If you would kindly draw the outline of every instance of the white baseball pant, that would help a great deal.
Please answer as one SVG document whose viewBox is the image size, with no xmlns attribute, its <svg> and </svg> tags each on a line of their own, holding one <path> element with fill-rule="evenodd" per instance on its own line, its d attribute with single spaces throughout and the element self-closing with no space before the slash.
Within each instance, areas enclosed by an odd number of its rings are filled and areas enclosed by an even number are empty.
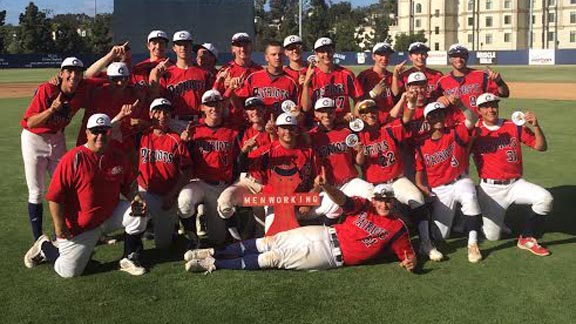
<svg viewBox="0 0 576 324">
<path fill-rule="evenodd" d="M 178 198 L 178 213 L 181 218 L 189 218 L 195 215 L 198 204 L 203 203 L 204 207 L 207 233 L 209 241 L 216 246 L 224 243 L 228 232 L 224 220 L 218 215 L 217 208 L 217 200 L 221 193 L 229 186 L 225 183 L 216 185 L 209 184 L 200 179 L 196 179 L 183 187 Z"/>
<path fill-rule="evenodd" d="M 241 206 L 243 202 L 243 196 L 249 194 L 256 194 L 261 192 L 263 186 L 256 180 L 248 175 L 242 174 L 239 181 L 228 187 L 221 193 L 217 201 L 218 213 L 224 220 L 229 218 L 236 212 L 236 206 Z"/>
<path fill-rule="evenodd" d="M 258 256 L 258 262 L 261 268 L 275 268 L 293 270 L 317 270 L 335 268 L 342 265 L 338 263 L 336 257 L 341 254 L 340 248 L 334 247 L 332 242 L 330 232 L 334 230 L 330 227 L 318 226 L 304 226 L 271 236 L 264 237 L 256 240 L 258 250 L 263 252 Z"/>
<path fill-rule="evenodd" d="M 504 185 L 491 184 L 481 181 L 478 191 L 479 201 L 483 215 L 483 230 L 487 239 L 492 241 L 500 239 L 502 225 L 504 224 L 505 214 L 508 207 L 512 204 L 523 204 L 532 205 L 532 210 L 539 215 L 547 215 L 551 212 L 553 203 L 553 198 L 549 191 L 537 185 L 524 180 L 520 179 L 510 184 Z"/>
<path fill-rule="evenodd" d="M 143 217 L 133 217 L 129 215 L 131 210 L 129 202 L 121 200 L 111 216 L 111 217 L 98 227 L 94 229 L 84 232 L 70 239 L 57 239 L 57 246 L 59 251 L 59 255 L 54 264 L 54 268 L 57 274 L 65 278 L 80 276 L 83 272 L 100 237 L 106 234 L 117 230 L 123 228 L 127 234 L 138 234 L 143 232 L 146 227 L 146 219 Z"/>
<path fill-rule="evenodd" d="M 450 231 L 455 213 L 456 203 L 460 204 L 463 215 L 468 216 L 475 216 L 480 214 L 481 210 L 478 201 L 475 186 L 473 182 L 468 175 L 463 175 L 460 179 L 450 184 L 440 186 L 432 188 L 432 192 L 438 197 L 433 202 L 433 206 L 432 217 L 436 226 L 440 231 L 441 236 L 445 239 L 449 237 Z"/>
<path fill-rule="evenodd" d="M 28 202 L 35 204 L 41 204 L 45 187 L 46 175 L 47 171 L 51 177 L 60 159 L 66 153 L 66 145 L 64 133 L 60 131 L 54 134 L 47 134 L 37 135 L 23 128 L 21 135 L 21 146 L 25 172 L 27 186 L 29 195 Z"/>
<path fill-rule="evenodd" d="M 421 191 L 406 177 L 402 176 L 396 180 L 392 183 L 392 187 L 395 196 L 398 201 L 403 204 L 408 205 L 410 209 L 414 209 L 422 206 L 426 203 L 423 195 Z"/>
</svg>

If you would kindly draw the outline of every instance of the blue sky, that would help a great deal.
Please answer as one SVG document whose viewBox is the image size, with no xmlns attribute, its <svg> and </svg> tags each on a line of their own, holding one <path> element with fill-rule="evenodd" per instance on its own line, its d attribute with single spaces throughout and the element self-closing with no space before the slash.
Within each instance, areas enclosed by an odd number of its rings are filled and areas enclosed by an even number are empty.
<svg viewBox="0 0 576 324">
<path fill-rule="evenodd" d="M 85 13 L 90 16 L 94 16 L 94 6 L 96 2 L 96 11 L 99 13 L 113 11 L 113 0 L 32 0 L 40 10 L 49 9 L 53 10 L 53 14 L 72 13 Z M 0 0 L 0 10 L 6 10 L 7 12 L 6 23 L 16 25 L 19 23 L 19 16 L 24 10 L 30 1 L 31 0 Z M 348 0 L 354 6 L 364 6 L 378 2 L 378 0 Z"/>
</svg>

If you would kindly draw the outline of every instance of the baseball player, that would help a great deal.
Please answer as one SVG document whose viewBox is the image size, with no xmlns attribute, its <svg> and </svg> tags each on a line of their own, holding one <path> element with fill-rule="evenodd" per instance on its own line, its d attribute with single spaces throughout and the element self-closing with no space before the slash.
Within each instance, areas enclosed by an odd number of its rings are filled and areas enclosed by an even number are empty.
<svg viewBox="0 0 576 324">
<path fill-rule="evenodd" d="M 434 102 L 427 105 L 424 111 L 424 115 L 432 129 L 430 136 L 419 143 L 416 149 L 416 183 L 425 196 L 432 200 L 432 215 L 436 226 L 442 238 L 448 238 L 455 211 L 456 204 L 460 204 L 462 212 L 466 219 L 465 223 L 468 236 L 468 260 L 472 263 L 478 263 L 482 258 L 478 245 L 477 237 L 481 226 L 481 213 L 474 184 L 467 173 L 469 158 L 468 147 L 472 137 L 470 133 L 478 116 L 468 109 L 461 103 L 456 103 L 466 116 L 466 122 L 451 128 L 445 127 L 445 106 L 439 102 Z"/>
<path fill-rule="evenodd" d="M 143 86 L 148 85 L 151 70 L 160 63 L 166 61 L 166 50 L 169 39 L 167 33 L 161 30 L 152 30 L 147 37 L 147 48 L 149 52 L 149 58 L 146 59 L 136 64 L 133 68 L 131 75 L 131 80 L 133 84 L 137 84 Z"/>
<path fill-rule="evenodd" d="M 101 78 L 108 79 L 107 68 L 111 63 L 116 62 L 124 62 L 130 71 L 132 68 L 131 59 L 132 61 L 130 45 L 129 47 L 128 43 L 130 42 L 126 42 L 112 47 L 112 49 L 108 53 L 88 67 L 85 72 L 85 78 Z"/>
<path fill-rule="evenodd" d="M 364 198 L 369 198 L 372 194 L 373 190 L 373 186 L 369 183 L 359 178 L 359 174 L 355 164 L 355 158 L 363 148 L 360 142 L 352 148 L 347 145 L 346 138 L 353 133 L 347 126 L 335 124 L 335 115 L 336 103 L 330 98 L 319 98 L 315 104 L 315 117 L 319 122 L 318 127 L 310 131 L 311 144 L 319 160 L 320 164 L 323 168 L 326 181 L 349 196 L 353 195 Z M 335 224 L 342 212 L 341 208 L 333 201 L 330 198 L 325 192 L 319 193 L 322 198 L 321 205 L 314 210 L 314 214 L 318 216 L 324 215 L 324 224 L 329 226 Z"/>
<path fill-rule="evenodd" d="M 192 54 L 192 35 L 187 31 L 176 31 L 173 36 L 173 51 L 176 53 L 177 59 L 176 63 L 168 66 L 168 60 L 167 59 L 159 63 L 150 73 L 150 83 L 154 88 L 154 97 L 158 97 L 159 93 L 164 93 L 172 103 L 174 109 L 170 128 L 180 134 L 187 126 L 190 121 L 196 122 L 199 120 L 201 99 L 205 91 L 209 89 L 208 82 L 210 78 L 208 72 L 194 65 Z"/>
<path fill-rule="evenodd" d="M 193 50 L 196 55 L 196 65 L 210 74 L 209 85 L 213 85 L 218 71 L 216 68 L 216 66 L 218 59 L 218 50 L 213 44 L 209 43 L 205 43 L 201 44 L 197 44 L 193 46 Z"/>
<path fill-rule="evenodd" d="M 80 60 L 74 57 L 68 57 L 62 61 L 58 76 L 61 81 L 56 85 L 47 82 L 39 86 L 33 98 L 20 123 L 23 129 L 21 136 L 21 146 L 27 186 L 29 195 L 28 200 L 28 213 L 35 241 L 42 233 L 42 227 L 43 213 L 42 200 L 47 172 L 51 175 L 54 171 L 61 157 L 66 151 L 65 137 L 63 130 L 70 122 L 78 110 L 86 105 L 86 100 L 94 85 L 83 78 L 84 65 Z"/>
<path fill-rule="evenodd" d="M 252 168 L 247 165 L 248 154 L 257 148 L 270 145 L 272 141 L 272 136 L 265 127 L 266 120 L 264 119 L 266 109 L 263 100 L 259 97 L 251 97 L 246 100 L 244 105 L 248 119 L 251 124 L 250 128 L 246 129 L 240 142 L 239 165 L 239 171 L 247 171 Z M 225 221 L 229 231 L 232 237 L 237 240 L 241 239 L 237 226 L 237 222 L 233 217 L 245 194 L 255 194 L 261 192 L 263 182 L 259 172 L 244 172 L 240 174 L 240 179 L 235 183 L 224 190 L 220 195 L 217 202 L 218 209 L 218 213 Z M 263 208 L 258 207 L 253 208 L 256 218 L 264 220 L 264 215 Z"/>
<path fill-rule="evenodd" d="M 528 251 L 539 256 L 546 256 L 550 254 L 549 250 L 538 243 L 537 239 L 542 236 L 543 222 L 552 209 L 553 199 L 552 195 L 542 187 L 524 180 L 522 176 L 522 157 L 521 142 L 538 151 L 546 151 L 547 143 L 543 132 L 534 113 L 528 111 L 524 115 L 523 120 L 530 125 L 531 129 L 523 125 L 515 125 L 513 121 L 499 118 L 499 98 L 491 93 L 484 93 L 478 97 L 477 104 L 482 119 L 478 124 L 477 135 L 472 151 L 480 179 L 480 185 L 478 191 L 478 196 L 483 215 L 483 229 L 487 240 L 499 240 L 507 208 L 512 204 L 528 204 L 532 206 L 532 210 L 518 239 L 517 247 Z"/>
<path fill-rule="evenodd" d="M 315 66 L 311 65 L 306 71 L 301 97 L 301 104 L 304 111 L 312 111 L 315 101 L 322 97 L 327 97 L 333 99 L 336 103 L 336 122 L 340 124 L 344 119 L 349 120 L 353 117 L 351 113 L 350 99 L 358 100 L 364 96 L 364 92 L 353 72 L 333 62 L 335 47 L 334 42 L 329 38 L 325 37 L 321 37 L 314 43 L 314 52 L 316 56 L 317 62 Z"/>
<path fill-rule="evenodd" d="M 392 191 L 381 186 L 376 187 L 373 198 L 369 200 L 358 197 L 351 198 L 338 189 L 329 185 L 320 177 L 314 182 L 335 202 L 344 209 L 346 218 L 342 224 L 337 224 L 332 227 L 318 226 L 305 226 L 271 236 L 236 243 L 221 249 L 206 249 L 187 252 L 185 268 L 188 271 L 206 271 L 211 272 L 218 269 L 253 270 L 272 268 L 295 270 L 320 270 L 361 264 L 376 257 L 386 251 L 392 251 L 400 261 L 400 266 L 409 271 L 413 271 L 417 261 L 411 244 L 407 227 L 393 212 L 395 200 Z"/>
<path fill-rule="evenodd" d="M 394 96 L 391 91 L 392 75 L 387 69 L 390 57 L 394 52 L 390 44 L 386 42 L 382 42 L 375 44 L 372 50 L 372 57 L 374 61 L 374 66 L 361 72 L 358 76 L 358 80 L 365 94 L 369 94 L 369 97 L 375 101 L 379 110 L 379 118 L 381 123 L 386 123 L 390 111 L 394 106 Z"/>
<path fill-rule="evenodd" d="M 431 99 L 431 95 L 435 90 L 437 82 L 442 75 L 442 72 L 427 67 L 427 59 L 430 48 L 421 42 L 415 42 L 410 44 L 408 48 L 409 58 L 413 66 L 405 71 L 404 67 L 407 61 L 404 61 L 394 67 L 391 88 L 393 95 L 397 96 L 406 90 L 408 78 L 413 72 L 421 72 L 426 76 L 427 84 L 427 98 Z"/>
<path fill-rule="evenodd" d="M 226 239 L 227 230 L 224 222 L 217 212 L 217 200 L 223 190 L 232 184 L 237 175 L 236 162 L 239 150 L 239 132 L 227 126 L 223 118 L 223 110 L 227 103 L 216 89 L 206 91 L 202 97 L 202 110 L 205 115 L 204 123 L 188 129 L 181 135 L 188 143 L 194 167 L 194 174 L 198 179 L 185 186 L 180 193 L 178 200 L 178 207 L 182 223 L 186 232 L 193 238 L 194 236 L 189 233 L 194 232 L 196 208 L 199 204 L 203 204 L 203 212 L 196 216 L 205 220 L 209 244 L 213 246 L 223 244 Z M 193 239 L 189 248 L 196 248 Z"/>
<path fill-rule="evenodd" d="M 459 97 L 461 102 L 469 109 L 478 114 L 476 101 L 479 95 L 486 92 L 489 92 L 502 97 L 509 97 L 509 90 L 507 85 L 499 74 L 488 67 L 484 71 L 470 68 L 466 65 L 469 55 L 468 49 L 460 44 L 452 44 L 448 51 L 449 61 L 452 67 L 452 71 L 439 79 L 436 88 L 436 93 L 431 97 L 436 98 L 442 95 L 446 96 L 449 95 Z M 444 105 L 447 102 L 443 101 Z"/>
<path fill-rule="evenodd" d="M 303 56 L 303 41 L 299 36 L 295 35 L 289 35 L 284 39 L 283 43 L 284 51 L 288 59 L 289 63 L 287 66 L 284 66 L 284 72 L 300 85 L 304 82 L 305 70 L 308 66 Z"/>
<path fill-rule="evenodd" d="M 272 40 L 267 44 L 265 52 L 265 57 L 267 64 L 266 68 L 255 72 L 246 77 L 240 88 L 235 91 L 235 96 L 244 101 L 246 97 L 257 96 L 263 99 L 267 109 L 267 115 L 272 114 L 276 117 L 282 113 L 281 106 L 282 102 L 286 100 L 298 101 L 298 86 L 296 82 L 283 71 L 284 50 L 281 44 Z M 242 106 L 243 102 L 235 105 Z"/>
<path fill-rule="evenodd" d="M 409 123 L 416 109 L 417 93 L 409 91 L 403 94 L 399 102 L 391 112 L 396 115 L 395 110 L 402 110 L 402 118 L 387 124 L 381 124 L 378 117 L 380 110 L 377 106 L 375 101 L 370 99 L 364 100 L 357 105 L 356 109 L 365 125 L 365 129 L 359 133 L 359 138 L 362 148 L 356 155 L 356 163 L 361 166 L 366 181 L 374 185 L 383 184 L 391 186 L 396 194 L 396 199 L 401 203 L 408 206 L 410 210 L 410 216 L 418 229 L 420 240 L 420 254 L 425 255 L 431 260 L 436 261 L 442 260 L 443 256 L 433 245 L 429 234 L 429 224 L 430 214 L 422 194 L 416 186 L 405 176 L 404 157 L 401 150 L 408 140 L 412 139 L 413 134 L 408 128 Z M 404 106 L 404 101 L 408 101 L 408 106 Z"/>
<path fill-rule="evenodd" d="M 124 256 L 120 261 L 120 270 L 125 271 L 132 275 L 141 275 L 146 272 L 139 262 L 139 252 L 143 249 L 137 239 L 145 229 L 145 218 L 138 217 L 146 214 L 146 202 L 137 193 L 133 184 L 134 175 L 129 162 L 123 153 L 109 145 L 109 135 L 111 127 L 110 118 L 104 114 L 95 114 L 90 117 L 87 129 L 88 140 L 85 145 L 75 147 L 63 156 L 54 173 L 47 196 L 57 239 L 54 245 L 46 235 L 41 235 L 25 255 L 24 262 L 26 267 L 31 268 L 45 261 L 53 263 L 56 274 L 66 278 L 78 276 L 82 274 L 100 237 L 104 234 L 123 228 L 125 232 L 125 243 Z M 129 201 L 119 200 L 120 194 L 124 195 Z"/>
</svg>

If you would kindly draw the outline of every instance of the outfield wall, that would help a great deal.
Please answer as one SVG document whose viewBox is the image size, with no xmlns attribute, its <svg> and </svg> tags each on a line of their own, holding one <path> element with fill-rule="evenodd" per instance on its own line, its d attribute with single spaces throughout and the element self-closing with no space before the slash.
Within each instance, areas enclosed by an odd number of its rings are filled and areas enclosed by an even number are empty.
<svg viewBox="0 0 576 324">
<path fill-rule="evenodd" d="M 566 49 L 562 50 L 534 50 L 530 53 L 528 50 L 514 51 L 483 51 L 471 52 L 468 63 L 473 65 L 557 65 L 576 64 L 576 49 Z M 58 68 L 63 58 L 55 54 L 0 54 L 0 69 L 9 68 Z M 345 52 L 345 53 L 335 53 L 335 60 L 338 64 L 347 65 L 372 65 L 373 61 L 370 53 Z M 428 62 L 429 65 L 447 65 L 447 57 L 446 52 L 430 52 Z M 398 52 L 393 55 L 390 60 L 390 65 L 398 64 L 407 58 L 407 52 Z M 94 55 L 77 55 L 83 62 L 88 65 L 100 58 Z M 231 53 L 220 53 L 218 63 L 222 64 L 229 61 L 233 58 Z M 264 53 L 253 53 L 253 60 L 257 63 L 265 65 Z M 133 54 L 133 62 L 138 62 L 147 58 L 147 53 Z M 306 53 L 306 57 L 312 53 Z"/>
</svg>

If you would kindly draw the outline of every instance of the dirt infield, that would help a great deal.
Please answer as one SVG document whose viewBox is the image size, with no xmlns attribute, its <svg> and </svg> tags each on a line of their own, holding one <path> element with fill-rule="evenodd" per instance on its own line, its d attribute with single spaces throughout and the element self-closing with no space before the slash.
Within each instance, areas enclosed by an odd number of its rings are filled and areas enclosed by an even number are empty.
<svg viewBox="0 0 576 324">
<path fill-rule="evenodd" d="M 513 98 L 532 99 L 572 100 L 576 100 L 576 83 L 528 83 L 510 82 L 509 85 L 511 93 Z M 31 97 L 39 83 L 11 83 L 13 84 L 2 83 L 0 86 L 0 99 L 7 98 Z"/>
</svg>

